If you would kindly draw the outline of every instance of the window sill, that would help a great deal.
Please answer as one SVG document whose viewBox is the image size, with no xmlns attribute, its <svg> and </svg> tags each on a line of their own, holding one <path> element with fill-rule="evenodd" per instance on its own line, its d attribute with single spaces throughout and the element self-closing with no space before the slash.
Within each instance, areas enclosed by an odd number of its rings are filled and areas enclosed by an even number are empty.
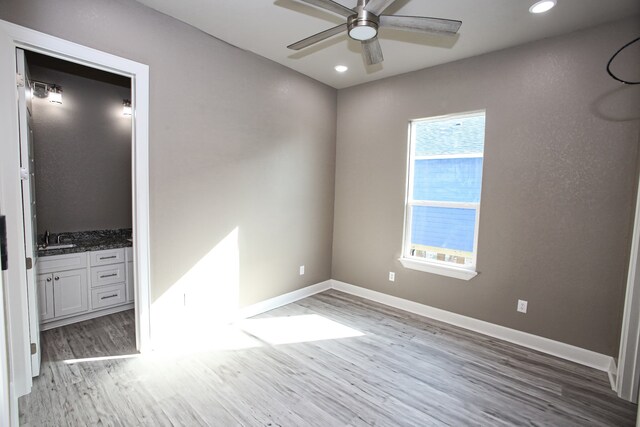
<svg viewBox="0 0 640 427">
<path fill-rule="evenodd" d="M 399 260 L 404 267 L 410 269 L 446 276 L 469 281 L 478 274 L 477 271 L 466 269 L 426 262 L 405 258 L 400 258 Z"/>
</svg>

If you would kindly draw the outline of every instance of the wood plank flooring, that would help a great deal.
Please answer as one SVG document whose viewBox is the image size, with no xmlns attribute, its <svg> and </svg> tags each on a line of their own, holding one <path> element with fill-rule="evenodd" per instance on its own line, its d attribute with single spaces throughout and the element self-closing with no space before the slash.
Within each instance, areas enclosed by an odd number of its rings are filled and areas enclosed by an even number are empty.
<svg viewBox="0 0 640 427">
<path fill-rule="evenodd" d="M 328 291 L 262 315 L 236 326 L 244 344 L 217 350 L 136 356 L 133 311 L 124 312 L 44 332 L 41 339 L 43 351 L 42 373 L 34 382 L 33 393 L 20 399 L 20 423 L 27 426 L 415 426 L 497 426 L 510 425 L 549 426 L 633 426 L 637 407 L 614 396 L 604 373 L 495 339 L 335 291 Z"/>
</svg>

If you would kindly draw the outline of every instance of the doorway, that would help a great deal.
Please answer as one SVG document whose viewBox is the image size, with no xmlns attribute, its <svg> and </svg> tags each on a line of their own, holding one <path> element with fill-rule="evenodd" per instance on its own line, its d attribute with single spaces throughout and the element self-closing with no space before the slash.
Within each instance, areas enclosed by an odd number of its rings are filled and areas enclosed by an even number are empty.
<svg viewBox="0 0 640 427">
<path fill-rule="evenodd" d="M 29 309 L 32 375 L 39 376 L 41 351 L 40 332 L 132 309 L 134 304 L 132 217 L 131 79 L 49 56 L 17 48 L 16 53 L 18 73 L 21 77 L 18 88 L 24 234 L 27 262 L 27 293 Z M 135 329 L 135 323 L 127 322 L 125 329 Z M 126 335 L 133 338 L 136 332 L 126 330 Z"/>
<path fill-rule="evenodd" d="M 19 396 L 29 393 L 31 388 L 31 348 L 29 340 L 28 297 L 26 290 L 27 264 L 23 228 L 20 173 L 20 160 L 17 106 L 14 102 L 16 86 L 16 48 L 23 49 L 127 77 L 131 79 L 132 135 L 132 150 L 133 168 L 132 179 L 133 239 L 136 244 L 132 254 L 134 260 L 136 343 L 138 351 L 144 352 L 150 349 L 149 207 L 148 142 L 148 79 L 149 71 L 146 65 L 105 53 L 0 20 L 0 96 L 0 188 L 0 214 L 7 217 L 7 236 L 9 260 L 9 268 L 3 272 L 4 294 L 7 311 L 6 317 L 10 367 L 9 402 L 12 408 Z M 4 328 L 5 319 L 0 319 L 0 327 Z M 17 413 L 10 416 L 16 421 Z"/>
</svg>

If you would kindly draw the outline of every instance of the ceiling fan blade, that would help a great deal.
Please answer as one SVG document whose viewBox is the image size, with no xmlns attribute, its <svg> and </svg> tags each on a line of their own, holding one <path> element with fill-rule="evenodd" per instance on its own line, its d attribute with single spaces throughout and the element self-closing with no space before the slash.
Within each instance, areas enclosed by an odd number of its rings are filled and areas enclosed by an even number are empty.
<svg viewBox="0 0 640 427">
<path fill-rule="evenodd" d="M 369 0 L 364 9 L 367 11 L 372 13 L 376 15 L 380 15 L 386 8 L 397 0 Z"/>
<path fill-rule="evenodd" d="M 379 17 L 381 27 L 392 28 L 402 30 L 415 31 L 439 34 L 442 35 L 455 35 L 458 31 L 462 23 L 461 21 L 426 17 L 411 16 L 384 15 Z"/>
<path fill-rule="evenodd" d="M 342 5 L 331 0 L 298 0 L 318 7 L 335 13 L 343 16 L 348 17 L 355 14 L 356 12 Z"/>
<path fill-rule="evenodd" d="M 364 57 L 367 65 L 372 65 L 380 63 L 384 60 L 380 44 L 377 37 L 374 37 L 373 39 L 362 41 L 362 45 Z"/>
<path fill-rule="evenodd" d="M 346 31 L 347 27 L 347 23 L 340 25 L 321 32 L 306 38 L 288 46 L 286 46 L 290 49 L 295 50 L 299 50 L 309 46 L 326 39 L 341 32 Z"/>
</svg>

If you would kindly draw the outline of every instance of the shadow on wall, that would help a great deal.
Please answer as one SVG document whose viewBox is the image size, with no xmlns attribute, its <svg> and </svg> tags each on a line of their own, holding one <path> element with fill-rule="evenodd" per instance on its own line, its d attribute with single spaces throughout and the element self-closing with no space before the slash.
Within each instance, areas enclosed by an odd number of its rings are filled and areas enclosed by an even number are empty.
<svg viewBox="0 0 640 427">
<path fill-rule="evenodd" d="M 615 122 L 623 122 L 636 120 L 640 119 L 640 109 L 637 105 L 636 99 L 640 99 L 640 84 L 633 86 L 623 86 L 603 94 L 597 98 L 591 106 L 591 112 L 596 116 L 604 120 Z"/>
</svg>

